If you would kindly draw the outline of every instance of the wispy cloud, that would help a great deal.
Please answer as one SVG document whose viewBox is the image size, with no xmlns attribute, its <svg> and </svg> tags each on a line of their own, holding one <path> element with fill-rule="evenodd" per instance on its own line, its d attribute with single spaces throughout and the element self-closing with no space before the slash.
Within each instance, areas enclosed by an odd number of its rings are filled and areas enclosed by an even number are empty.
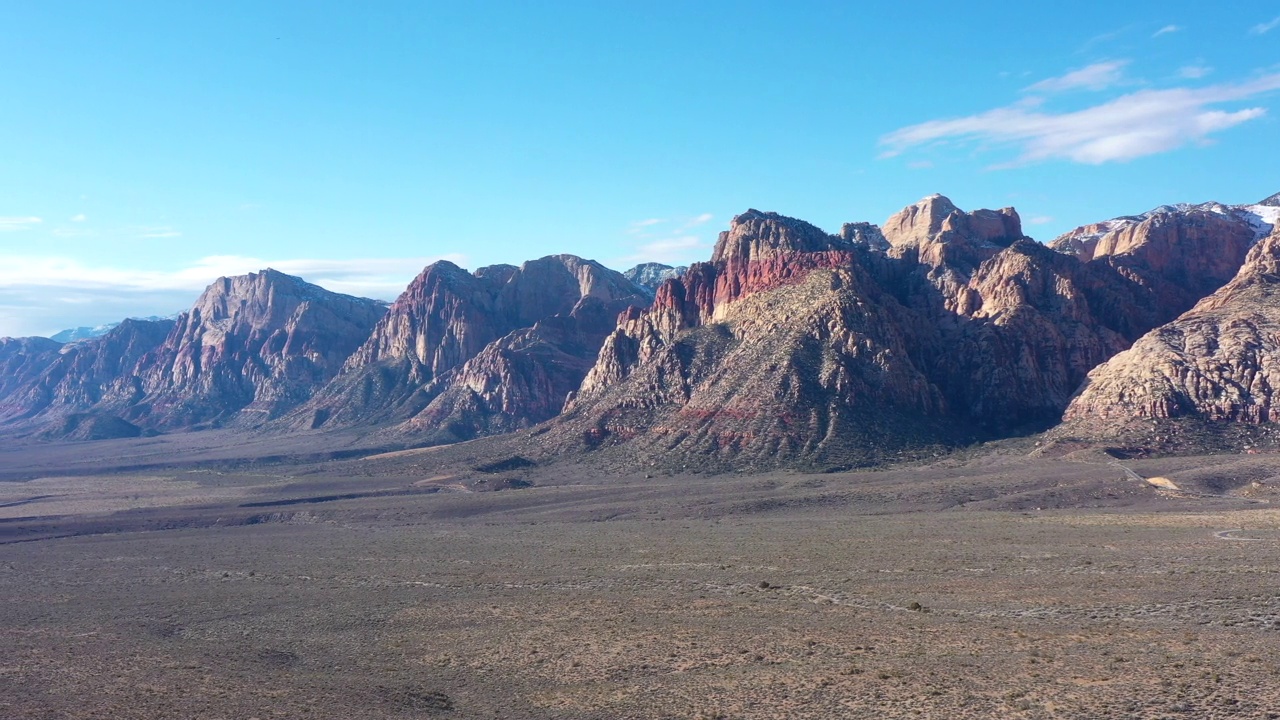
<svg viewBox="0 0 1280 720">
<path fill-rule="evenodd" d="M 911 169 L 928 169 L 934 167 L 934 163 L 932 161 L 924 160 L 918 160 L 907 163 L 907 167 Z"/>
<path fill-rule="evenodd" d="M 656 218 L 632 222 L 625 232 L 632 237 L 632 242 L 636 243 L 626 255 L 610 259 L 605 263 L 621 269 L 642 262 L 657 262 L 671 264 L 684 264 L 705 259 L 709 256 L 712 243 L 698 234 L 706 231 L 704 226 L 716 219 L 712 213 L 705 212 L 692 216 L 676 216 L 664 219 Z"/>
<path fill-rule="evenodd" d="M 639 234 L 645 232 L 647 228 L 667 222 L 665 219 L 657 218 L 650 218 L 633 222 L 627 230 L 628 234 Z"/>
<path fill-rule="evenodd" d="M 1015 160 L 996 167 L 1024 165 L 1058 158 L 1088 164 L 1123 161 L 1176 149 L 1191 143 L 1205 143 L 1211 135 L 1264 115 L 1267 109 L 1259 106 L 1229 111 L 1213 107 L 1225 103 L 1242 101 L 1280 89 L 1280 73 L 1273 73 L 1239 84 L 1220 84 L 1197 89 L 1183 88 L 1136 91 L 1084 109 L 1058 113 L 1040 110 L 1036 104 L 1024 102 L 965 117 L 936 120 L 905 127 L 881 137 L 880 144 L 885 150 L 880 157 L 892 157 L 917 146 L 952 141 L 979 142 L 989 147 L 1014 147 L 1019 153 Z"/>
<path fill-rule="evenodd" d="M 98 235 L 95 231 L 84 227 L 71 226 L 59 227 L 52 230 L 51 234 L 56 237 L 64 238 L 87 237 Z"/>
<path fill-rule="evenodd" d="M 619 266 L 627 266 L 643 262 L 657 262 L 667 264 L 683 264 L 698 259 L 705 259 L 709 254 L 710 245 L 701 238 L 693 235 L 683 235 L 656 239 L 638 246 L 632 254 L 614 260 L 610 263 Z"/>
<path fill-rule="evenodd" d="M 1163 27 L 1153 33 L 1152 37 L 1159 37 L 1163 35 L 1179 32 L 1182 28 L 1177 25 L 1171 24 Z"/>
<path fill-rule="evenodd" d="M 1024 88 L 1024 92 L 1048 94 L 1080 89 L 1099 91 L 1122 82 L 1123 68 L 1129 64 L 1129 60 L 1116 60 L 1096 63 L 1067 73 L 1061 76 L 1043 80 Z"/>
<path fill-rule="evenodd" d="M 1212 73 L 1213 68 L 1203 65 L 1188 65 L 1179 69 L 1178 76 L 1184 79 L 1200 79 L 1205 77 Z"/>
<path fill-rule="evenodd" d="M 87 216 L 83 213 L 79 213 L 69 218 L 70 222 L 82 223 L 88 220 Z"/>
<path fill-rule="evenodd" d="M 1039 215 L 1028 217 L 1025 222 L 1030 225 L 1040 225 L 1052 223 L 1055 219 L 1051 216 Z"/>
<path fill-rule="evenodd" d="M 1280 26 L 1280 16 L 1277 17 L 1267 22 L 1258 24 L 1252 27 L 1249 32 L 1254 35 L 1263 35 L 1275 29 Z"/>
<path fill-rule="evenodd" d="M 464 256 L 454 254 L 434 257 L 344 259 L 266 259 L 235 255 L 207 256 L 185 266 L 170 270 L 142 270 L 85 264 L 72 258 L 57 256 L 0 255 L 0 287 L 69 287 L 125 293 L 158 290 L 200 290 L 219 277 L 240 275 L 270 267 L 331 289 L 331 285 L 349 288 L 363 288 L 385 294 L 398 295 L 409 281 L 427 265 L 441 258 L 462 263 Z"/>
<path fill-rule="evenodd" d="M 11 216 L 7 217 L 0 217 L 0 232 L 11 232 L 27 230 L 43 222 L 41 218 L 33 216 Z"/>
<path fill-rule="evenodd" d="M 680 225 L 677 232 L 683 232 L 704 225 L 715 218 L 711 213 L 703 213 L 687 220 Z"/>
<path fill-rule="evenodd" d="M 414 276 L 430 263 L 443 258 L 464 265 L 466 256 L 456 255 L 399 258 L 315 259 L 269 259 L 234 255 L 210 256 L 170 270 L 143 270 L 85 263 L 72 258 L 57 256 L 31 256 L 0 254 L 0 305 L 12 308 L 0 307 L 0 335 L 43 334 L 66 328 L 112 321 L 131 316 L 162 315 L 190 306 L 205 287 L 218 277 L 240 275 L 271 267 L 337 292 L 389 300 L 398 296 Z"/>
<path fill-rule="evenodd" d="M 138 238 L 172 238 L 181 237 L 181 232 L 169 226 L 156 226 L 152 227 L 145 227 L 139 228 Z"/>
</svg>

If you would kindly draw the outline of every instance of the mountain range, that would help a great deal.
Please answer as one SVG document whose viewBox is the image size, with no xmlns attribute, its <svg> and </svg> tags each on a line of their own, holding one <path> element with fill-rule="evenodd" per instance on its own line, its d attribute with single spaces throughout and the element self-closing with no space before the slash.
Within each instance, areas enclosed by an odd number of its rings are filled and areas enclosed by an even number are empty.
<svg viewBox="0 0 1280 720">
<path fill-rule="evenodd" d="M 338 294 L 273 270 L 217 281 L 175 319 L 128 319 L 99 335 L 64 343 L 42 338 L 0 338 L 0 432 L 17 438 L 90 439 L 224 427 L 267 433 L 322 433 L 337 429 L 368 430 L 408 445 L 431 445 L 533 428 L 540 445 L 556 453 L 610 453 L 631 463 L 705 467 L 852 467 L 891 461 L 973 442 L 1032 433 L 1174 451 L 1193 441 L 1237 447 L 1271 442 L 1270 425 L 1280 419 L 1280 320 L 1273 295 L 1280 273 L 1280 193 L 1253 205 L 1173 205 L 1080 227 L 1044 245 L 1026 237 L 1014 209 L 963 211 L 939 194 L 910 205 L 880 224 L 848 223 L 836 234 L 776 213 L 750 210 L 735 217 L 707 261 L 679 268 L 647 263 L 623 273 L 565 254 L 469 272 L 445 261 L 429 265 L 392 304 Z"/>
</svg>

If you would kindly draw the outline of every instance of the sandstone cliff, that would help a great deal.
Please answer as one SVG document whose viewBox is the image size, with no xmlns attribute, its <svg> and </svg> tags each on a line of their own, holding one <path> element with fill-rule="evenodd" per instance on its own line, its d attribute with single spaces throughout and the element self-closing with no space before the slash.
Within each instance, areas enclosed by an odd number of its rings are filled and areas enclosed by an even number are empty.
<svg viewBox="0 0 1280 720">
<path fill-rule="evenodd" d="M 398 298 L 364 344 L 349 358 L 340 375 L 290 419 L 295 427 L 319 428 L 392 421 L 405 423 L 399 430 L 423 442 L 460 439 L 527 426 L 558 414 L 567 395 L 577 387 L 620 311 L 649 302 L 645 291 L 623 276 L 596 263 L 569 255 L 555 255 L 513 266 L 493 266 L 471 273 L 443 260 L 426 268 Z"/>
<path fill-rule="evenodd" d="M 720 238 L 711 260 L 658 287 L 652 308 L 625 313 L 556 429 L 563 442 L 591 447 L 624 447 L 634 454 L 657 453 L 685 464 L 708 458 L 732 464 L 856 464 L 963 438 L 994 437 L 1046 428 L 1055 422 L 1089 371 L 1181 311 L 1180 305 L 1222 285 L 1244 256 L 1222 250 L 1248 247 L 1252 238 L 1239 225 L 1196 216 L 1136 221 L 1124 240 L 1092 245 L 1089 256 L 1055 251 L 1023 237 L 1017 213 L 1010 208 L 964 212 L 943 196 L 931 196 L 892 216 L 882 227 L 849 224 L 834 236 L 802 221 L 752 210 L 736 217 Z M 1192 279 L 1195 254 L 1217 252 L 1215 269 Z"/>
<path fill-rule="evenodd" d="M 1129 349 L 1093 370 L 1083 388 L 1067 409 L 1064 419 L 1073 430 L 1096 433 L 1142 421 L 1180 418 L 1250 424 L 1280 422 L 1280 262 L 1280 232 L 1275 232 L 1252 249 L 1246 261 L 1233 280 L 1172 322 L 1144 336 Z"/>
<path fill-rule="evenodd" d="M 669 279 L 678 278 L 689 269 L 685 266 L 672 266 L 652 262 L 637 265 L 623 272 L 623 276 L 651 294 L 664 282 Z"/>
<path fill-rule="evenodd" d="M 62 343 L 40 337 L 10 338 L 0 338 L 0 422 L 23 418 L 31 413 L 33 409 L 19 396 L 30 387 L 49 366 L 58 359 Z"/>
<path fill-rule="evenodd" d="M 88 418 L 116 417 L 139 427 L 155 430 L 177 430 L 228 424 L 256 426 L 294 407 L 338 373 L 343 361 L 365 338 L 385 308 L 375 301 L 336 294 L 273 270 L 218 280 L 201 295 L 192 309 L 172 321 L 125 320 L 103 336 L 65 346 L 58 356 L 8 397 L 22 409 L 21 419 L 49 424 L 78 413 Z M 104 420 L 74 424 L 75 429 L 104 426 Z"/>
</svg>

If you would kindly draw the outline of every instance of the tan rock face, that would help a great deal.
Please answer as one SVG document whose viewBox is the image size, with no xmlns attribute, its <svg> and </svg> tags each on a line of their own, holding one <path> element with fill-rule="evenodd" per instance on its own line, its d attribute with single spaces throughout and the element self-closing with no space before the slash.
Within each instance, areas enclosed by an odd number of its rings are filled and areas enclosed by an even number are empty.
<svg viewBox="0 0 1280 720">
<path fill-rule="evenodd" d="M 1150 287 L 1160 286 L 1158 303 L 1176 314 L 1189 309 L 1196 301 L 1220 287 L 1234 276 L 1256 239 L 1256 230 L 1245 220 L 1229 213 L 1193 209 L 1181 212 L 1156 210 L 1145 217 L 1115 220 L 1078 229 L 1055 240 L 1050 247 L 1075 255 L 1084 261 L 1108 264 L 1134 282 Z"/>
<path fill-rule="evenodd" d="M 21 395 L 58 359 L 62 344 L 46 338 L 35 337 L 19 338 L 0 337 L 0 422 L 22 418 L 32 412 L 32 404 Z"/>
<path fill-rule="evenodd" d="M 1280 422 L 1280 286 L 1280 233 L 1274 233 L 1254 248 L 1233 280 L 1174 321 L 1147 334 L 1126 350 L 1095 369 L 1064 415 L 1067 423 L 1086 430 L 1103 431 L 1110 424 L 1147 419 L 1190 418 L 1247 423 Z"/>
<path fill-rule="evenodd" d="M 147 429 L 172 430 L 223 424 L 258 425 L 291 409 L 336 375 L 347 355 L 360 344 L 386 309 L 375 301 L 332 293 L 293 277 L 271 270 L 217 281 L 203 293 L 192 309 L 174 321 L 126 320 L 104 336 L 69 345 L 19 392 L 9 398 L 24 408 L 24 420 L 45 422 L 87 411 L 97 424 L 115 416 Z"/>
<path fill-rule="evenodd" d="M 155 351 L 140 375 L 156 412 L 170 418 L 177 407 L 193 421 L 207 417 L 221 420 L 233 411 L 244 424 L 261 424 L 296 406 L 333 377 L 386 311 L 375 301 L 337 294 L 269 269 L 261 273 L 221 279 L 204 292 L 191 311 L 180 316 L 164 345 Z"/>
<path fill-rule="evenodd" d="M 914 256 L 920 263 L 934 267 L 951 266 L 971 268 L 995 254 L 998 250 L 1023 237 L 1019 215 L 1011 207 L 1000 210 L 980 210 L 970 213 L 961 212 L 946 196 L 933 195 L 895 214 L 885 221 L 882 233 L 891 246 L 890 254 L 896 257 Z"/>
<path fill-rule="evenodd" d="M 965 212 L 935 195 L 891 217 L 882 236 L 870 226 L 848 225 L 835 237 L 800 221 L 754 210 L 738 217 L 722 237 L 711 262 L 693 265 L 683 277 L 660 286 L 652 308 L 624 313 L 557 429 L 565 442 L 667 454 L 695 463 L 700 456 L 748 464 L 811 463 L 854 464 L 947 438 L 991 436 L 1052 425 L 1091 370 L 1176 314 L 1167 300 L 1192 293 L 1184 270 L 1197 250 L 1206 251 L 1214 236 L 1231 248 L 1242 242 L 1237 226 L 1197 220 L 1170 231 L 1154 222 L 1123 244 L 1106 244 L 1108 254 L 1087 262 L 1022 238 L 1020 224 L 1013 210 Z M 1186 244 L 1187 261 L 1161 260 Z M 1216 288 L 1213 274 L 1203 283 Z"/>
<path fill-rule="evenodd" d="M 589 369 L 606 334 L 612 330 L 621 311 L 649 303 L 647 292 L 616 272 L 574 256 L 557 254 L 515 266 L 486 267 L 473 274 L 444 261 L 426 268 L 393 305 L 365 343 L 351 356 L 339 377 L 292 416 L 295 426 L 329 427 L 366 422 L 401 422 L 400 431 L 424 439 L 454 440 L 523 427 L 555 415 Z"/>
</svg>

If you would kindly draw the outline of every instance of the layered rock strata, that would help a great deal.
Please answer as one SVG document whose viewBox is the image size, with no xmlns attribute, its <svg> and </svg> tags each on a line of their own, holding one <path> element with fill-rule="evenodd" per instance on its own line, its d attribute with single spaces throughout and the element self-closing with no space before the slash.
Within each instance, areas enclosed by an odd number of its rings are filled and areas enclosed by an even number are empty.
<svg viewBox="0 0 1280 720">
<path fill-rule="evenodd" d="M 315 428 L 389 421 L 405 423 L 400 429 L 421 441 L 461 439 L 528 426 L 558 414 L 568 394 L 577 388 L 620 312 L 649 303 L 646 292 L 625 277 L 594 262 L 569 255 L 554 255 L 515 266 L 491 266 L 470 273 L 444 260 L 427 267 L 393 304 L 366 341 L 347 361 L 340 376 L 293 416 L 294 425 Z"/>
</svg>

